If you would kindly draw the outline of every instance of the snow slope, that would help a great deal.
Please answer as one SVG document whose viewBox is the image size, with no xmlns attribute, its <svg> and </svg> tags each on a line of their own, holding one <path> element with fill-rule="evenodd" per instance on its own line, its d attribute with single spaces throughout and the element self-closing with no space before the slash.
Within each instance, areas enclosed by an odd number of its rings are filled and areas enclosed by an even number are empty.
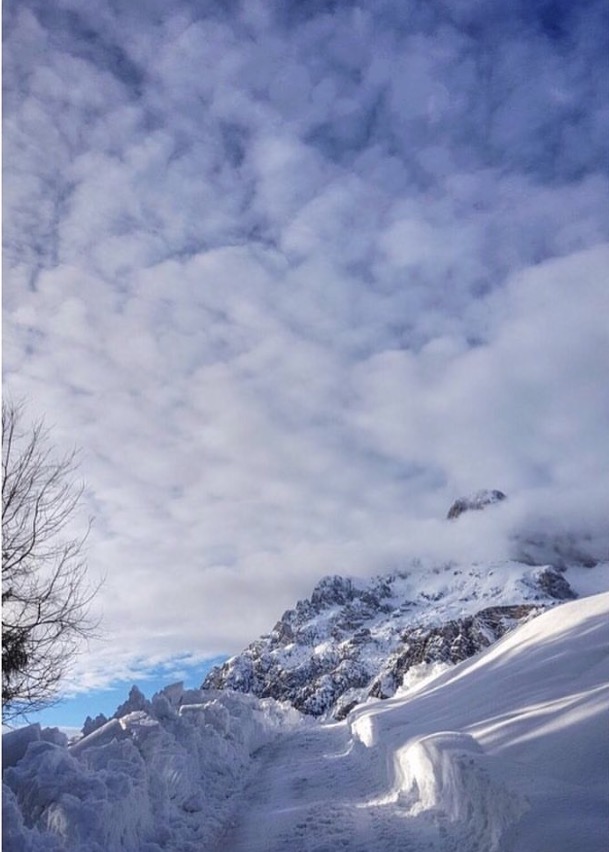
<svg viewBox="0 0 609 852">
<path fill-rule="evenodd" d="M 5 769 L 5 850 L 69 850 L 158 852 L 162 849 L 205 852 L 404 852 L 601 852 L 606 846 L 609 805 L 607 711 L 609 704 L 609 592 L 560 605 L 521 626 L 481 654 L 390 699 L 360 705 L 343 722 L 296 721 L 297 714 L 274 702 L 228 692 L 193 695 L 170 689 L 147 706 L 109 722 L 73 748 L 36 737 L 20 760 L 17 746 L 11 751 L 15 766 Z"/>
<path fill-rule="evenodd" d="M 391 755 L 394 770 L 393 793 L 396 803 L 412 816 L 425 815 L 442 837 L 442 829 L 451 840 L 438 848 L 568 852 L 597 852 L 606 847 L 609 825 L 609 593 L 562 605 L 523 626 L 478 657 L 433 680 L 411 698 L 393 699 L 382 705 L 354 712 L 351 722 L 353 733 L 368 747 Z"/>
</svg>

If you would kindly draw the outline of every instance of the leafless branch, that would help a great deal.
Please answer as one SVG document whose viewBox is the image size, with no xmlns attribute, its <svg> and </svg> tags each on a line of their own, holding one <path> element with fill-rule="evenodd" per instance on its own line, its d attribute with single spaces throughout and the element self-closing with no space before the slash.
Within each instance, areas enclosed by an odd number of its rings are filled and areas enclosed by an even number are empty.
<svg viewBox="0 0 609 852">
<path fill-rule="evenodd" d="M 55 700 L 58 688 L 82 642 L 94 634 L 96 626 L 89 617 L 89 606 L 98 589 L 89 585 L 83 551 L 87 534 L 78 538 L 70 534 L 69 526 L 80 503 L 83 488 L 75 483 L 77 463 L 75 452 L 57 459 L 52 452 L 48 433 L 40 421 L 26 430 L 22 405 L 5 402 L 2 408 L 2 655 L 3 670 L 2 691 L 3 714 L 7 719 L 47 706 Z"/>
</svg>

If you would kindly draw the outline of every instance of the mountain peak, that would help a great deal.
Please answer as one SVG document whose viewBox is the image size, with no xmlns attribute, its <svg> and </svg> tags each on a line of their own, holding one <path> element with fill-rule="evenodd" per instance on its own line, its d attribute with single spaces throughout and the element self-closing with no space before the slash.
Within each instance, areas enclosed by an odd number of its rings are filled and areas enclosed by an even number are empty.
<svg viewBox="0 0 609 852">
<path fill-rule="evenodd" d="M 484 489 L 470 495 L 458 498 L 451 506 L 447 515 L 447 519 L 452 520 L 456 519 L 462 514 L 471 510 L 480 510 L 484 509 L 488 506 L 502 501 L 506 499 L 506 495 L 501 491 L 496 489 L 490 490 Z"/>
</svg>

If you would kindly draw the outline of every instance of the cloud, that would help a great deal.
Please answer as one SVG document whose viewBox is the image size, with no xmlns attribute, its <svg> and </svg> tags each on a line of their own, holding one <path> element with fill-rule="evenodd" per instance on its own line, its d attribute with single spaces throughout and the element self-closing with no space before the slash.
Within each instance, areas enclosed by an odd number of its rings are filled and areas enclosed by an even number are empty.
<svg viewBox="0 0 609 852">
<path fill-rule="evenodd" d="M 462 338 L 436 338 L 416 353 L 404 349 L 378 353 L 360 366 L 356 384 L 360 391 L 354 417 L 368 437 L 386 454 L 417 462 L 421 467 L 439 465 L 458 491 L 472 490 L 490 482 L 501 482 L 508 492 L 530 492 L 540 509 L 549 494 L 572 493 L 573 499 L 562 511 L 575 512 L 587 489 L 593 493 L 609 469 L 609 455 L 603 433 L 609 410 L 609 398 L 602 379 L 609 365 L 609 344 L 604 318 L 609 302 L 604 280 L 609 248 L 605 245 L 531 267 L 508 280 L 503 288 L 486 298 L 490 330 L 488 342 L 470 348 Z"/>
<path fill-rule="evenodd" d="M 234 651 L 266 629 L 325 573 L 373 574 L 419 555 L 435 559 L 500 557 L 517 531 L 541 528 L 587 536 L 588 547 L 604 548 L 607 395 L 606 270 L 609 233 L 605 147 L 608 121 L 601 2 L 538 6 L 494 3 L 273 4 L 86 4 L 63 0 L 52 14 L 37 0 L 8 7 L 5 70 L 5 378 L 13 395 L 27 397 L 33 416 L 44 414 L 60 447 L 82 446 L 88 509 L 96 518 L 89 551 L 91 570 L 108 578 L 98 602 L 105 614 L 106 645 L 90 648 L 79 664 L 97 684 L 183 653 L 201 656 Z M 481 487 L 499 487 L 511 495 L 503 510 L 456 526 L 443 523 L 453 498 Z"/>
</svg>

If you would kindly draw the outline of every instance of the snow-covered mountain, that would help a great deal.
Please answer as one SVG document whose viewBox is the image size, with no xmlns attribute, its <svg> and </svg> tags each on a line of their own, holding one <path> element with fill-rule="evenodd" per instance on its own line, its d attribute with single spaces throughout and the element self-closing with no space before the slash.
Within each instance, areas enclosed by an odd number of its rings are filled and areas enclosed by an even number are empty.
<svg viewBox="0 0 609 852">
<path fill-rule="evenodd" d="M 298 710 L 316 716 L 331 715 L 340 720 L 357 704 L 370 697 L 387 698 L 394 694 L 410 670 L 421 665 L 457 663 L 482 650 L 507 632 L 556 603 L 576 597 L 565 572 L 546 566 L 530 566 L 512 561 L 482 565 L 444 564 L 423 571 L 419 564 L 366 581 L 336 576 L 322 578 L 309 599 L 303 600 L 282 616 L 270 633 L 251 643 L 244 651 L 208 673 L 203 688 L 230 689 L 288 702 Z"/>
<path fill-rule="evenodd" d="M 343 722 L 320 722 L 272 700 L 231 692 L 186 692 L 176 684 L 146 703 L 135 691 L 116 717 L 71 747 L 58 731 L 31 726 L 3 738 L 3 848 L 9 852 L 309 852 L 330 848 L 357 852 L 534 852 L 598 852 L 606 847 L 609 809 L 607 710 L 609 703 L 609 592 L 564 603 L 515 629 L 481 654 L 400 690 L 389 701 L 371 700 L 355 709 Z M 608 571 L 600 568 L 579 578 L 582 595 L 607 582 Z"/>
<path fill-rule="evenodd" d="M 229 689 L 286 702 L 305 714 L 341 720 L 360 703 L 370 698 L 391 698 L 406 678 L 412 682 L 426 667 L 455 665 L 486 648 L 509 631 L 560 602 L 577 597 L 569 580 L 592 568 L 587 560 L 575 560 L 569 565 L 538 564 L 529 552 L 523 560 L 466 564 L 450 562 L 423 564 L 418 560 L 368 581 L 336 575 L 323 578 L 308 597 L 286 612 L 269 632 L 207 675 L 203 689 Z M 456 500 L 448 511 L 447 520 L 454 524 L 464 513 L 485 511 L 507 500 L 502 490 L 483 490 Z"/>
<path fill-rule="evenodd" d="M 72 743 L 58 730 L 33 725 L 3 736 L 3 848 L 11 852 L 305 852 L 340 848 L 353 852 L 458 852 L 600 852 L 607 840 L 609 806 L 607 715 L 609 688 L 609 564 L 556 566 L 505 561 L 481 564 L 409 565 L 367 582 L 340 576 L 326 577 L 267 634 L 208 676 L 201 690 L 186 690 L 173 683 L 149 700 L 135 687 L 110 721 L 101 716 L 86 721 L 81 739 Z M 474 500 L 462 511 L 479 510 L 504 498 Z"/>
</svg>

